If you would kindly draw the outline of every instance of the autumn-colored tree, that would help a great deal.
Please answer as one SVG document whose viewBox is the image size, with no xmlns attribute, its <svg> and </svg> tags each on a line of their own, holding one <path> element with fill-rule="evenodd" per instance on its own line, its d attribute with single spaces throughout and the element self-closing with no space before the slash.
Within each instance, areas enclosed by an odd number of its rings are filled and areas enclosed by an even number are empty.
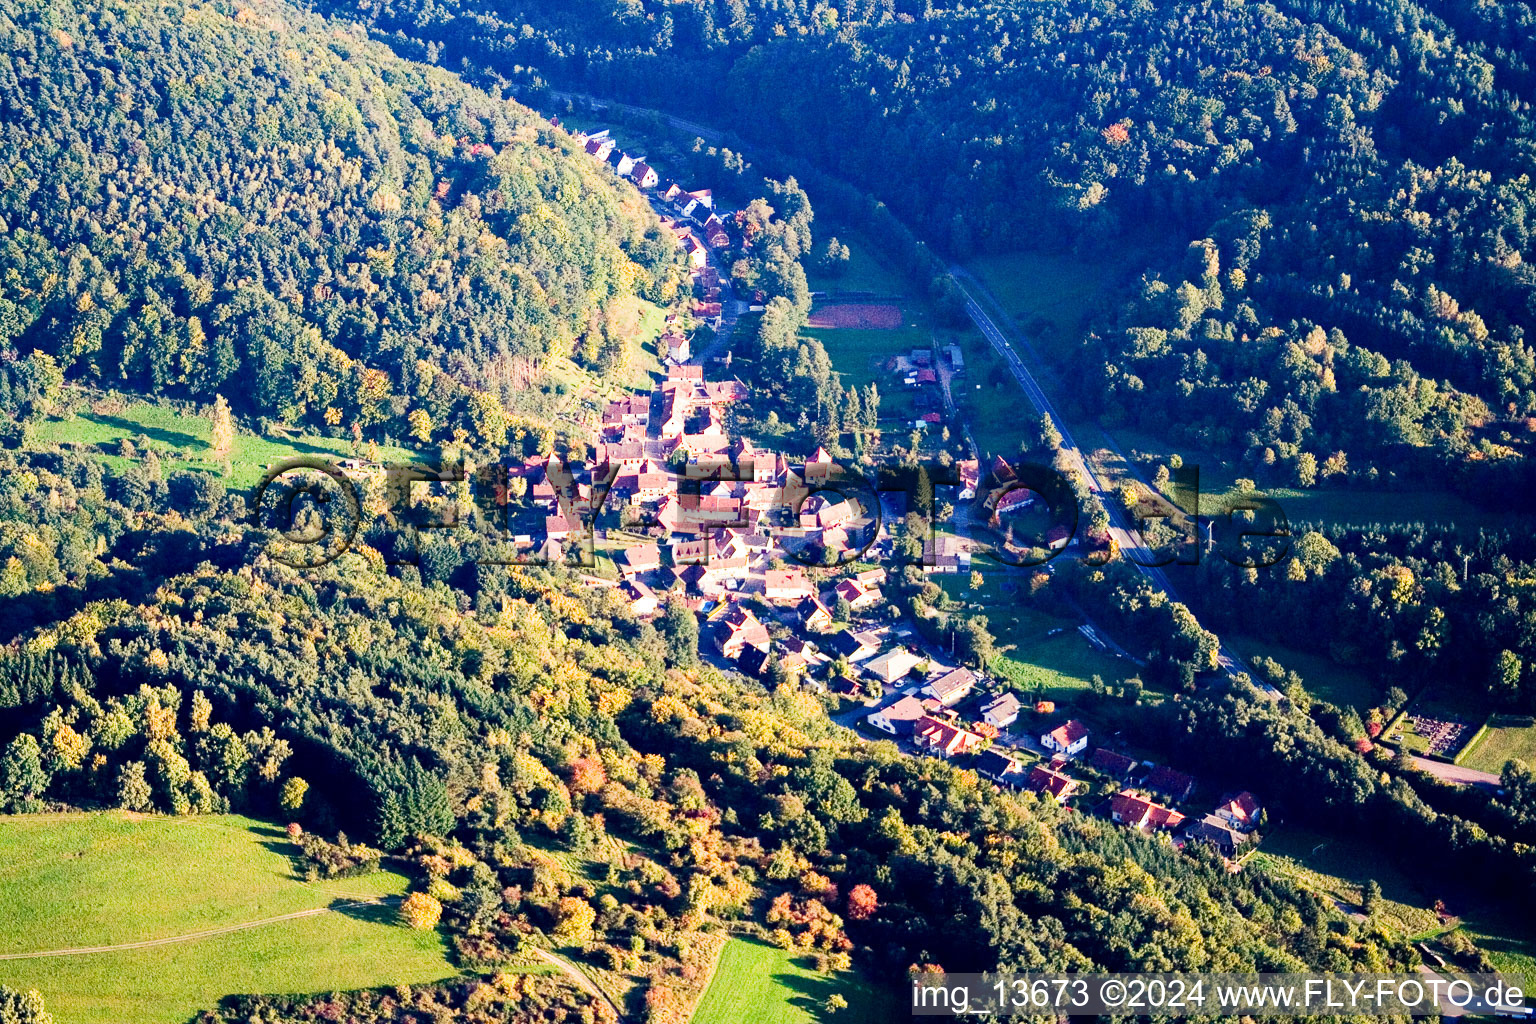
<svg viewBox="0 0 1536 1024">
<path fill-rule="evenodd" d="M 574 944 L 584 943 L 590 937 L 592 928 L 596 918 L 596 912 L 588 902 L 575 896 L 566 896 L 558 900 L 555 909 L 556 924 L 552 934 Z"/>
<path fill-rule="evenodd" d="M 296 822 L 289 822 L 286 827 L 286 833 L 290 840 L 296 841 L 304 835 L 304 831 L 301 825 Z"/>
<path fill-rule="evenodd" d="M 572 793 L 582 795 L 600 792 L 607 781 L 607 774 L 601 762 L 595 758 L 579 758 L 571 763 L 569 783 Z"/>
<path fill-rule="evenodd" d="M 221 457 L 227 456 L 232 450 L 235 434 L 230 407 L 222 395 L 216 394 L 211 414 L 211 424 L 210 445 L 214 453 Z"/>
<path fill-rule="evenodd" d="M 438 900 L 423 892 L 413 892 L 401 903 L 400 914 L 407 925 L 413 929 L 426 930 L 436 926 L 441 916 L 442 906 Z"/>
<path fill-rule="evenodd" d="M 413 410 L 407 415 L 412 435 L 421 443 L 425 444 L 431 441 L 434 426 L 430 414 L 423 409 L 418 408 Z"/>
<path fill-rule="evenodd" d="M 293 776 L 286 780 L 282 789 L 280 800 L 281 807 L 290 813 L 296 813 L 302 808 L 309 786 L 307 781 L 297 776 Z"/>
<path fill-rule="evenodd" d="M 854 886 L 848 893 L 847 906 L 847 915 L 850 920 L 861 921 L 871 918 L 878 907 L 878 899 L 875 890 L 867 884 L 861 883 Z"/>
<path fill-rule="evenodd" d="M 211 702 L 202 691 L 198 690 L 193 693 L 191 700 L 189 718 L 189 731 L 197 733 L 206 732 L 209 728 L 212 710 Z"/>
</svg>

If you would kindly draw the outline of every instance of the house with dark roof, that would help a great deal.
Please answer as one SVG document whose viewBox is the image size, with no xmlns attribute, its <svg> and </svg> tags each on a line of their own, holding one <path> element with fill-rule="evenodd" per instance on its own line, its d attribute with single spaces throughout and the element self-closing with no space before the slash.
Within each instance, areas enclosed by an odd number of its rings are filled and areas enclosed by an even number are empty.
<svg viewBox="0 0 1536 1024">
<path fill-rule="evenodd" d="M 1165 795 L 1175 802 L 1187 801 L 1195 786 L 1196 780 L 1191 776 L 1163 765 L 1158 765 L 1153 767 L 1142 783 L 1146 788 Z"/>
<path fill-rule="evenodd" d="M 1129 778 L 1139 762 L 1133 758 L 1102 747 L 1096 749 L 1088 760 L 1090 766 L 1114 778 L 1123 780 Z"/>
<path fill-rule="evenodd" d="M 749 609 L 742 605 L 733 604 L 715 620 L 717 649 L 722 656 L 732 660 L 738 659 L 747 647 L 762 649 L 767 647 L 770 641 L 768 630 Z"/>
<path fill-rule="evenodd" d="M 871 635 L 868 631 L 858 632 L 843 630 L 831 635 L 824 645 L 835 653 L 847 658 L 851 662 L 859 662 L 869 658 L 879 650 L 879 637 Z"/>
<path fill-rule="evenodd" d="M 1026 783 L 1027 775 L 1019 761 L 993 748 L 978 755 L 974 767 L 978 774 L 1002 786 L 1018 789 Z"/>
<path fill-rule="evenodd" d="M 1233 859 L 1250 838 L 1248 834 L 1236 830 L 1228 819 L 1214 813 L 1193 824 L 1186 831 L 1186 837 L 1192 842 L 1202 842 L 1211 846 L 1219 855 L 1228 860 Z"/>
<path fill-rule="evenodd" d="M 1081 785 L 1078 781 L 1056 771 L 1036 765 L 1031 770 L 1025 787 L 1038 794 L 1048 795 L 1058 803 L 1063 803 L 1077 792 Z"/>
<path fill-rule="evenodd" d="M 801 626 L 806 629 L 818 632 L 831 628 L 834 623 L 834 617 L 832 611 L 817 597 L 812 595 L 799 603 L 796 607 L 796 616 Z"/>
</svg>

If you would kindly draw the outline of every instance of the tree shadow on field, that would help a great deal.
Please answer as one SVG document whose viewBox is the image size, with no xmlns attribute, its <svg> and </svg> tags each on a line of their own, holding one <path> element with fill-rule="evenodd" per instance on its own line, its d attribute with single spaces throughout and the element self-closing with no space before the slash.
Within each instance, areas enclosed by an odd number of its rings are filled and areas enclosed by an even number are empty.
<svg viewBox="0 0 1536 1024">
<path fill-rule="evenodd" d="M 146 425 L 124 417 L 92 413 L 82 415 L 81 419 L 87 419 L 93 422 L 121 430 L 127 437 L 136 438 L 141 435 L 176 449 L 188 449 L 201 450 L 209 447 L 207 443 L 191 434 L 165 428 Z"/>
<path fill-rule="evenodd" d="M 809 1013 L 817 1021 L 825 1018 L 825 1003 L 828 997 L 842 990 L 833 978 L 818 975 L 810 977 L 801 974 L 777 973 L 772 975 L 772 980 L 794 994 L 787 1002 Z M 799 958 L 805 961 L 802 966 L 810 967 L 809 958 Z"/>
</svg>

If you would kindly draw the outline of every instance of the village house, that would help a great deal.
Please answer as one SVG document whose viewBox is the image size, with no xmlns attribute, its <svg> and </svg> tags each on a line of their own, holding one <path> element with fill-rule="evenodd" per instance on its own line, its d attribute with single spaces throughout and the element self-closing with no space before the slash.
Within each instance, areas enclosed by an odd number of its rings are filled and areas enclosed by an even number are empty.
<svg viewBox="0 0 1536 1024">
<path fill-rule="evenodd" d="M 1035 765 L 1030 772 L 1026 787 L 1037 794 L 1048 795 L 1058 803 L 1065 803 L 1080 787 L 1080 783 L 1076 780 L 1052 770 Z"/>
<path fill-rule="evenodd" d="M 961 501 L 970 500 L 976 498 L 979 481 L 979 464 L 977 460 L 963 460 L 956 463 L 960 482 L 960 490 L 958 496 Z"/>
<path fill-rule="evenodd" d="M 1251 792 L 1245 791 L 1226 800 L 1213 813 L 1229 822 L 1235 828 L 1246 831 L 1257 827 L 1259 816 L 1263 808 Z"/>
<path fill-rule="evenodd" d="M 654 571 L 661 568 L 661 557 L 658 545 L 651 543 L 635 545 L 624 549 L 616 554 L 614 560 L 624 577 L 630 577 Z"/>
<path fill-rule="evenodd" d="M 846 600 L 851 610 L 859 611 L 877 604 L 882 600 L 882 592 L 877 585 L 863 583 L 856 579 L 849 579 L 839 582 L 835 588 L 836 597 Z"/>
<path fill-rule="evenodd" d="M 971 566 L 970 542 L 968 538 L 947 534 L 939 534 L 925 543 L 924 562 L 925 572 L 949 574 L 969 571 Z"/>
<path fill-rule="evenodd" d="M 1129 778 L 1139 763 L 1133 758 L 1102 747 L 1096 749 L 1088 760 L 1089 765 L 1109 776 L 1122 781 Z"/>
<path fill-rule="evenodd" d="M 642 160 L 635 162 L 629 173 L 631 180 L 642 190 L 650 189 L 657 185 L 659 177 L 656 171 Z"/>
<path fill-rule="evenodd" d="M 1175 802 L 1187 800 L 1195 787 L 1196 781 L 1193 777 L 1165 766 L 1159 765 L 1153 767 L 1142 782 L 1151 791 L 1163 794 Z"/>
<path fill-rule="evenodd" d="M 1122 791 L 1111 798 L 1111 816 L 1114 821 L 1147 833 L 1162 829 L 1171 829 L 1177 827 L 1185 821 L 1185 815 L 1128 791 Z"/>
<path fill-rule="evenodd" d="M 716 647 L 722 656 L 733 661 L 739 658 L 747 647 L 766 649 L 770 642 L 768 630 L 756 617 L 751 610 L 740 604 L 728 605 L 713 623 L 716 629 Z"/>
<path fill-rule="evenodd" d="M 1248 842 L 1250 835 L 1236 830 L 1230 820 L 1218 814 L 1214 813 L 1205 816 L 1202 820 L 1191 825 L 1185 832 L 1186 838 L 1193 842 L 1202 842 L 1208 844 L 1223 858 L 1229 860 L 1235 858 L 1240 848 Z"/>
<path fill-rule="evenodd" d="M 1027 775 L 1019 761 L 994 749 L 979 754 L 974 766 L 978 774 L 1001 786 L 1012 788 L 1021 788 L 1025 783 Z"/>
<path fill-rule="evenodd" d="M 970 753 L 985 742 L 983 737 L 956 724 L 929 716 L 920 720 L 913 729 L 913 741 L 918 748 L 936 756 L 948 759 Z"/>
<path fill-rule="evenodd" d="M 545 517 L 545 535 L 548 540 L 558 542 L 564 542 L 569 538 L 572 530 L 571 525 L 564 516 L 558 514 Z"/>
<path fill-rule="evenodd" d="M 871 725 L 893 735 L 902 736 L 911 734 L 917 722 L 927 717 L 928 711 L 923 702 L 913 696 L 906 696 L 888 706 L 869 714 L 867 718 Z"/>
<path fill-rule="evenodd" d="M 1067 757 L 1075 756 L 1087 746 L 1089 731 L 1083 723 L 1073 719 L 1050 731 L 1041 735 L 1040 742 L 1044 748 Z"/>
<path fill-rule="evenodd" d="M 820 632 L 831 628 L 834 623 L 834 617 L 831 610 L 816 596 L 812 595 L 799 603 L 796 607 L 797 620 L 803 628 L 813 632 Z"/>
<path fill-rule="evenodd" d="M 948 671 L 927 683 L 922 692 L 932 697 L 945 707 L 953 707 L 970 694 L 978 681 L 976 674 L 967 668 L 960 667 Z"/>
<path fill-rule="evenodd" d="M 895 648 L 870 660 L 862 667 L 876 678 L 888 684 L 904 677 L 923 660 L 904 648 Z"/>
<path fill-rule="evenodd" d="M 621 591 L 629 601 L 630 611 L 638 617 L 645 617 L 655 614 L 659 608 L 659 600 L 653 590 L 644 583 L 636 579 L 630 579 L 621 584 Z"/>
<path fill-rule="evenodd" d="M 803 571 L 799 569 L 771 570 L 764 574 L 764 588 L 765 599 L 772 603 L 795 603 L 814 596 L 814 587 Z"/>
<path fill-rule="evenodd" d="M 665 358 L 675 363 L 683 363 L 689 361 L 691 350 L 689 338 L 684 334 L 669 332 L 660 339 L 659 345 L 662 349 Z"/>
<path fill-rule="evenodd" d="M 861 584 L 877 586 L 883 584 L 887 581 L 887 571 L 882 567 L 877 567 L 857 574 L 852 578 Z"/>
<path fill-rule="evenodd" d="M 831 635 L 827 642 L 834 651 L 852 663 L 859 663 L 874 656 L 879 650 L 881 633 L 873 630 L 855 632 L 850 630 L 844 630 Z"/>
<path fill-rule="evenodd" d="M 1017 720 L 1022 707 L 1021 701 L 1011 692 L 1005 692 L 981 707 L 983 720 L 988 724 L 999 729 L 1006 728 Z"/>
<path fill-rule="evenodd" d="M 998 499 L 992 513 L 992 520 L 994 524 L 1000 521 L 1002 517 L 1012 514 L 1028 507 L 1034 503 L 1035 493 L 1026 487 L 1015 487 L 1003 493 Z"/>
</svg>

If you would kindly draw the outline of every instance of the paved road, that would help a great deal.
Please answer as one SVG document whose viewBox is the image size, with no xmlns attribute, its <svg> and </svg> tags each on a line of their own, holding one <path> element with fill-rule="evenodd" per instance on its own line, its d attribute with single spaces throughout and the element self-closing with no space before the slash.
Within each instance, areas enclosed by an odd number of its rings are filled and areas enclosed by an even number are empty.
<svg viewBox="0 0 1536 1024">
<path fill-rule="evenodd" d="M 1124 512 L 1112 493 L 1107 491 L 1088 462 L 1066 423 L 1018 354 L 1022 351 L 1038 366 L 1041 360 L 1025 335 L 1003 317 L 1009 328 L 1006 332 L 983 305 L 981 299 L 1002 310 L 982 283 L 961 266 L 953 265 L 949 270 L 965 295 L 967 313 L 998 354 L 1006 362 L 1020 386 L 1039 411 L 1050 416 L 1062 438 L 1061 446 L 1071 466 L 1081 473 L 1091 492 L 1098 495 L 1110 518 L 1110 531 L 1123 554 L 1144 551 L 1138 534 L 1133 532 Z M 1243 672 L 1264 692 L 1274 700 L 1281 696 L 1279 691 L 1257 677 L 1235 652 L 1223 644 L 1218 654 L 1218 664 L 1229 677 Z M 1133 560 L 1140 572 L 1173 600 L 1179 600 L 1163 568 L 1143 565 Z"/>
<path fill-rule="evenodd" d="M 1465 785 L 1476 785 L 1498 787 L 1501 780 L 1498 774 L 1433 760 L 1415 755 L 1413 759 L 1417 768 L 1444 781 Z"/>
</svg>

